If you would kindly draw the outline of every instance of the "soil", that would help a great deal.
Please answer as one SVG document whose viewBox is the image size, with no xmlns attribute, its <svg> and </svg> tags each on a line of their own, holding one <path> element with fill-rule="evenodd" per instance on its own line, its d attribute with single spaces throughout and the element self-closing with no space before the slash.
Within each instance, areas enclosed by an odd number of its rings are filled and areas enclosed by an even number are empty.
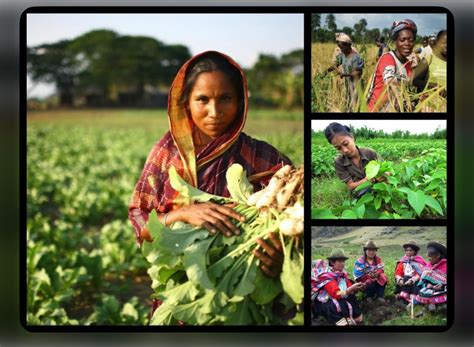
<svg viewBox="0 0 474 347">
<path fill-rule="evenodd" d="M 403 301 L 392 298 L 385 298 L 382 300 L 369 298 L 359 302 L 364 316 L 364 321 L 363 325 L 381 325 L 386 321 L 394 319 L 404 315 L 407 309 L 407 305 Z M 324 317 L 317 316 L 319 317 L 312 317 L 312 326 L 326 326 L 330 325 Z M 428 311 L 428 308 L 418 311 L 415 318 L 425 315 Z M 441 306 L 436 308 L 437 312 L 441 313 L 446 308 Z"/>
<path fill-rule="evenodd" d="M 361 308 L 364 313 L 365 319 L 367 325 L 381 325 L 385 321 L 393 319 L 399 317 L 405 313 L 407 305 L 403 301 L 392 298 L 384 298 L 383 300 L 370 298 L 361 302 Z"/>
</svg>

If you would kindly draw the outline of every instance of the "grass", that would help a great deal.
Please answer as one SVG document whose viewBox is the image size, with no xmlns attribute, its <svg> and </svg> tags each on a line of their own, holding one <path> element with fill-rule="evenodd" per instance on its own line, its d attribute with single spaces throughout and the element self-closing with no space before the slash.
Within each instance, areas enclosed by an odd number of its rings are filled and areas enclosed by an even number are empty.
<svg viewBox="0 0 474 347">
<path fill-rule="evenodd" d="M 312 179 L 311 184 L 311 205 L 312 207 L 333 209 L 334 208 L 342 206 L 343 202 L 350 199 L 350 195 L 349 191 L 344 183 L 340 181 L 337 177 L 321 177 Z"/>
</svg>

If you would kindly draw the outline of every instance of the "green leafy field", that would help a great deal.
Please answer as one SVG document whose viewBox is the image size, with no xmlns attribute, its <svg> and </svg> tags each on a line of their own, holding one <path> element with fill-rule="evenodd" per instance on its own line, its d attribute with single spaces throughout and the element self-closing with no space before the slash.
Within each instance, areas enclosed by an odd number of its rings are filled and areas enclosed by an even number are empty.
<svg viewBox="0 0 474 347">
<path fill-rule="evenodd" d="M 149 151 L 168 129 L 166 113 L 161 110 L 73 110 L 29 113 L 27 121 L 27 297 L 28 325 L 148 324 L 147 315 L 150 309 L 151 281 L 147 273 L 148 265 L 136 244 L 133 229 L 128 220 L 128 203 Z M 297 165 L 303 164 L 303 112 L 270 111 L 263 110 L 251 112 L 244 131 L 253 137 L 267 141 L 284 153 Z"/>
<path fill-rule="evenodd" d="M 373 163 L 375 169 L 373 177 L 380 181 L 376 183 L 360 185 L 355 191 L 370 187 L 371 191 L 358 200 L 354 199 L 346 187 L 336 176 L 334 166 L 334 159 L 337 155 L 335 149 L 320 138 L 313 136 L 312 141 L 311 161 L 312 181 L 312 217 L 316 219 L 330 219 L 337 218 L 360 219 L 364 218 L 381 219 L 446 218 L 446 141 L 430 139 L 381 139 L 361 140 L 357 142 L 358 146 L 370 148 L 376 151 L 382 158 L 381 162 Z"/>
</svg>

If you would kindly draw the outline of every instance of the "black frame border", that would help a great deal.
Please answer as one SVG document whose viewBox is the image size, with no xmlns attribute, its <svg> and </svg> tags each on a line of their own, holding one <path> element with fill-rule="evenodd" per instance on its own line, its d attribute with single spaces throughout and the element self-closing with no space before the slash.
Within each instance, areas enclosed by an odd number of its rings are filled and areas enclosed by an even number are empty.
<svg viewBox="0 0 474 347">
<path fill-rule="evenodd" d="M 421 221 L 405 220 L 390 221 L 362 220 L 311 220 L 311 208 L 305 208 L 306 224 L 304 281 L 305 285 L 304 313 L 305 321 L 304 326 L 134 326 L 130 325 L 66 326 L 44 326 L 27 324 L 27 262 L 26 218 L 27 202 L 27 111 L 26 107 L 27 95 L 26 90 L 27 14 L 71 14 L 76 13 L 99 14 L 137 14 L 141 13 L 172 14 L 231 14 L 235 13 L 276 14 L 303 14 L 304 30 L 304 158 L 307 168 L 311 161 L 311 119 L 331 119 L 338 118 L 334 113 L 311 114 L 311 65 L 311 13 L 431 13 L 446 14 L 449 44 L 448 61 L 454 62 L 454 17 L 448 8 L 436 6 L 304 6 L 278 6 L 271 5 L 267 6 L 106 6 L 42 6 L 26 8 L 21 15 L 19 29 L 20 39 L 20 137 L 19 141 L 20 157 L 19 165 L 20 177 L 20 253 L 19 271 L 20 275 L 20 322 L 24 329 L 30 332 L 204 332 L 367 332 L 445 332 L 452 326 L 454 318 L 454 275 L 448 277 L 448 290 L 450 297 L 446 326 L 359 326 L 353 327 L 311 326 L 310 278 L 311 268 L 311 226 L 324 225 L 359 225 L 370 226 L 381 225 L 385 226 L 406 225 L 434 225 L 447 227 L 448 256 L 450 260 L 448 267 L 450 275 L 454 270 L 454 93 L 454 63 L 448 63 L 448 113 L 432 114 L 425 119 L 447 119 L 448 191 L 447 201 L 449 209 L 447 218 L 442 225 L 434 220 Z M 373 114 L 357 113 L 357 119 L 380 119 Z M 311 192 L 311 175 L 305 175 L 306 192 Z M 415 119 L 408 116 L 391 114 L 392 119 Z M 311 195 L 307 193 L 305 199 L 305 206 L 311 206 Z M 339 117 L 348 119 L 347 115 Z"/>
</svg>

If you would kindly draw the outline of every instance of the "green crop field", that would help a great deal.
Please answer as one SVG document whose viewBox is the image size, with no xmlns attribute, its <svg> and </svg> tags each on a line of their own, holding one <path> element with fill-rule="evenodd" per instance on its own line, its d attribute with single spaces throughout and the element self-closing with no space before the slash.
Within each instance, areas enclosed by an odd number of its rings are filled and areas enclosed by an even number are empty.
<svg viewBox="0 0 474 347">
<path fill-rule="evenodd" d="M 166 113 L 161 110 L 69 110 L 57 111 L 29 112 L 27 120 L 27 231 L 27 323 L 33 325 L 88 325 L 117 324 L 140 325 L 147 324 L 147 315 L 150 309 L 151 281 L 147 273 L 148 266 L 135 241 L 133 229 L 128 220 L 128 203 L 149 151 L 168 129 Z M 269 142 L 289 157 L 297 167 L 303 163 L 303 112 L 257 110 L 250 113 L 244 131 L 251 136 Z"/>
<path fill-rule="evenodd" d="M 447 209 L 446 202 L 446 141 L 430 139 L 388 139 L 384 138 L 367 140 L 361 139 L 357 141 L 358 147 L 367 147 L 376 151 L 382 158 L 380 170 L 377 174 L 383 181 L 376 184 L 370 185 L 371 191 L 358 200 L 353 199 L 345 185 L 336 176 L 334 166 L 334 159 L 337 155 L 336 150 L 321 137 L 313 135 L 311 155 L 311 171 L 312 175 L 311 194 L 312 217 L 318 219 L 347 218 L 351 219 L 364 218 L 376 219 L 381 218 L 407 219 L 418 218 L 445 218 Z M 390 176 L 384 176 L 385 172 L 390 172 Z"/>
</svg>

